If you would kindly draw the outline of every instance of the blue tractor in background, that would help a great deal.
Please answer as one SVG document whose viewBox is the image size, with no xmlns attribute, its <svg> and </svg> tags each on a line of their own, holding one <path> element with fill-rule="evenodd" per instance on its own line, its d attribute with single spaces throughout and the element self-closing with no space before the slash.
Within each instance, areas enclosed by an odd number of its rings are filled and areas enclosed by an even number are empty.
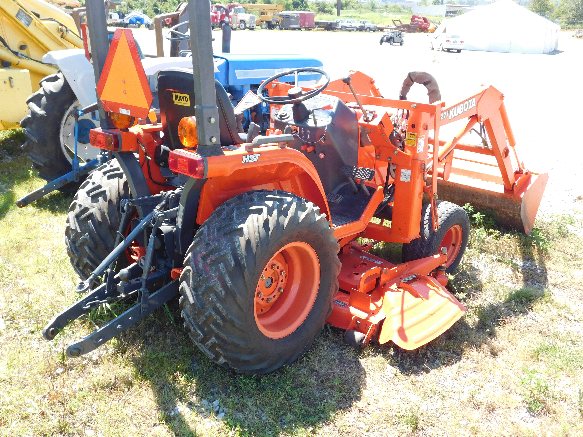
<svg viewBox="0 0 583 437">
<path fill-rule="evenodd" d="M 18 200 L 16 205 L 23 207 L 57 189 L 68 194 L 74 192 L 90 172 L 110 158 L 89 145 L 89 130 L 99 126 L 99 117 L 96 111 L 97 105 L 96 87 L 92 65 L 82 48 L 49 52 L 42 61 L 58 66 L 59 72 L 50 79 L 51 88 L 47 90 L 43 87 L 28 100 L 40 101 L 42 105 L 29 105 L 29 112 L 21 124 L 24 128 L 30 156 L 41 177 L 47 180 L 47 184 Z M 322 63 L 316 59 L 299 55 L 278 55 L 236 54 L 230 53 L 230 29 L 223 29 L 223 51 L 214 54 L 215 78 L 222 84 L 239 113 L 238 117 L 244 129 L 248 129 L 251 122 L 257 124 L 259 131 L 264 133 L 268 127 L 270 106 L 247 94 L 256 90 L 261 82 L 269 77 L 292 68 L 307 67 L 321 67 Z M 192 70 L 189 35 L 178 30 L 184 24 L 188 22 L 188 16 L 180 6 L 177 12 L 157 17 L 153 20 L 172 26 L 168 38 L 170 42 L 170 56 L 165 56 L 158 51 L 158 57 L 144 57 L 141 52 L 142 61 L 154 99 L 152 106 L 153 112 L 158 112 L 157 85 L 158 72 L 170 69 L 181 69 Z M 162 26 L 156 26 L 157 47 L 162 47 Z M 302 81 L 315 81 L 319 79 L 319 75 L 304 75 Z M 296 77 L 288 76 L 279 80 L 293 82 Z M 124 19 L 131 18 L 132 14 L 128 14 Z"/>
</svg>

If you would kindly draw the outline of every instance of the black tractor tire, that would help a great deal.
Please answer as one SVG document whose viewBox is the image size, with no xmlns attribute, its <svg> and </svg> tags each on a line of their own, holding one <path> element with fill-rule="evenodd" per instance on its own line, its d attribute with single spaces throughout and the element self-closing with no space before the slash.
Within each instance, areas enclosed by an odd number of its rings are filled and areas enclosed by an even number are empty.
<svg viewBox="0 0 583 437">
<path fill-rule="evenodd" d="M 382 45 L 384 41 L 385 40 L 381 37 L 379 44 Z"/>
<path fill-rule="evenodd" d="M 65 155 L 61 146 L 60 135 L 61 123 L 68 109 L 77 99 L 61 72 L 46 77 L 41 80 L 39 90 L 32 94 L 27 101 L 29 112 L 20 123 L 24 130 L 26 138 L 25 145 L 34 168 L 38 170 L 40 178 L 50 181 L 71 171 L 71 164 Z M 74 193 L 80 183 L 70 183 L 59 189 L 66 193 Z"/>
<path fill-rule="evenodd" d="M 86 279 L 90 274 L 114 248 L 115 239 L 121 219 L 120 204 L 121 199 L 130 197 L 129 187 L 126 177 L 117 160 L 113 159 L 93 170 L 80 186 L 70 206 L 67 216 L 65 234 L 66 248 L 73 268 L 82 279 Z M 122 254 L 118 261 L 117 267 L 121 268 L 128 263 Z"/>
<path fill-rule="evenodd" d="M 467 246 L 470 229 L 470 222 L 467 214 L 465 210 L 459 206 L 453 203 L 445 201 L 437 201 L 438 222 L 439 226 L 437 231 L 432 230 L 431 208 L 431 204 L 427 204 L 423 207 L 421 221 L 420 237 L 407 244 L 404 244 L 402 248 L 402 257 L 403 261 L 410 261 L 433 255 L 438 253 L 447 234 L 451 229 L 452 244 L 448 245 L 452 251 L 451 256 L 455 255 L 452 260 L 448 255 L 448 265 L 445 273 L 452 273 L 459 265 Z"/>
<path fill-rule="evenodd" d="M 180 307 L 186 329 L 194 343 L 214 362 L 241 373 L 265 374 L 275 370 L 298 359 L 310 346 L 323 327 L 331 308 L 332 299 L 338 288 L 338 276 L 340 269 L 338 254 L 339 246 L 326 218 L 313 203 L 286 192 L 276 191 L 255 191 L 242 194 L 222 204 L 198 230 L 187 252 L 180 280 Z M 290 332 L 279 337 L 266 335 L 259 325 L 256 306 L 261 294 L 255 290 L 268 280 L 263 276 L 269 265 L 274 269 L 273 257 L 291 244 L 307 244 L 316 256 L 320 279 L 313 302 L 307 313 L 295 320 Z M 303 282 L 293 280 L 294 267 L 289 267 L 290 283 L 306 285 L 308 276 L 302 276 Z M 280 287 L 281 297 L 286 296 L 287 288 Z"/>
<path fill-rule="evenodd" d="M 388 41 L 391 46 L 394 44 L 394 39 L 392 38 L 391 37 Z"/>
</svg>

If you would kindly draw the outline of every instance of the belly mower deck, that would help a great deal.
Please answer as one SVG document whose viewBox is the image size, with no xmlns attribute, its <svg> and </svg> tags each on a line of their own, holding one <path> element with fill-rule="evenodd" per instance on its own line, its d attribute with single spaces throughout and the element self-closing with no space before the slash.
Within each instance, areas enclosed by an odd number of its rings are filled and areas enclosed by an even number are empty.
<svg viewBox="0 0 583 437">
<path fill-rule="evenodd" d="M 339 279 L 340 289 L 333 300 L 333 310 L 328 320 L 330 325 L 346 330 L 347 334 L 345 338 L 351 343 L 362 346 L 375 339 L 381 344 L 391 341 L 404 349 L 411 350 L 420 347 L 442 334 L 464 315 L 466 308 L 444 287 L 447 282 L 444 264 L 446 260 L 446 253 L 396 265 L 367 252 L 367 247 L 353 243 L 344 247 L 340 255 L 342 267 Z"/>
</svg>

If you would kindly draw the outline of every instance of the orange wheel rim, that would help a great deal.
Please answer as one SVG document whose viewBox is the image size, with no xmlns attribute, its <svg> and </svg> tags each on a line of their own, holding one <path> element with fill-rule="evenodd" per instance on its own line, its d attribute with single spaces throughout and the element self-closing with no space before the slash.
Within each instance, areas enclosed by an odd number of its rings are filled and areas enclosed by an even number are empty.
<svg viewBox="0 0 583 437">
<path fill-rule="evenodd" d="M 315 251 L 309 244 L 301 242 L 294 242 L 284 246 L 267 262 L 261 273 L 256 287 L 254 301 L 254 312 L 256 324 L 261 332 L 266 336 L 273 339 L 283 338 L 296 330 L 306 319 L 316 299 L 320 283 L 320 269 L 319 260 Z"/>
<path fill-rule="evenodd" d="M 446 267 L 449 267 L 454 261 L 458 255 L 460 251 L 463 239 L 463 231 L 461 225 L 454 225 L 446 232 L 440 246 L 447 248 L 447 254 Z"/>
</svg>

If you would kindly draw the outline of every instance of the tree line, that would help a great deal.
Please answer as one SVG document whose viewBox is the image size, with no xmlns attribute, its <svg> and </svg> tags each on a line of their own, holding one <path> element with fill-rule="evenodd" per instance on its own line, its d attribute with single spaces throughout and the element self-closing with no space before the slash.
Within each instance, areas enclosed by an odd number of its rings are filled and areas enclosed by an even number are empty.
<svg viewBox="0 0 583 437">
<path fill-rule="evenodd" d="M 535 13 L 552 20 L 568 28 L 583 27 L 583 0 L 531 0 L 528 6 Z M 327 14 L 336 14 L 337 1 L 317 0 L 245 0 L 240 3 L 273 3 L 282 4 L 285 10 L 311 10 L 318 13 Z M 163 13 L 174 11 L 183 0 L 126 0 L 120 9 L 124 12 L 139 10 L 151 17 Z M 406 12 L 407 8 L 397 5 L 388 5 L 379 0 L 370 0 L 363 2 L 356 0 L 339 0 L 341 10 L 366 10 L 382 12 L 392 12 L 399 13 Z M 425 0 L 420 3 L 443 4 L 443 0 Z M 474 0 L 457 1 L 453 0 L 452 3 L 469 4 L 479 2 Z"/>
</svg>

